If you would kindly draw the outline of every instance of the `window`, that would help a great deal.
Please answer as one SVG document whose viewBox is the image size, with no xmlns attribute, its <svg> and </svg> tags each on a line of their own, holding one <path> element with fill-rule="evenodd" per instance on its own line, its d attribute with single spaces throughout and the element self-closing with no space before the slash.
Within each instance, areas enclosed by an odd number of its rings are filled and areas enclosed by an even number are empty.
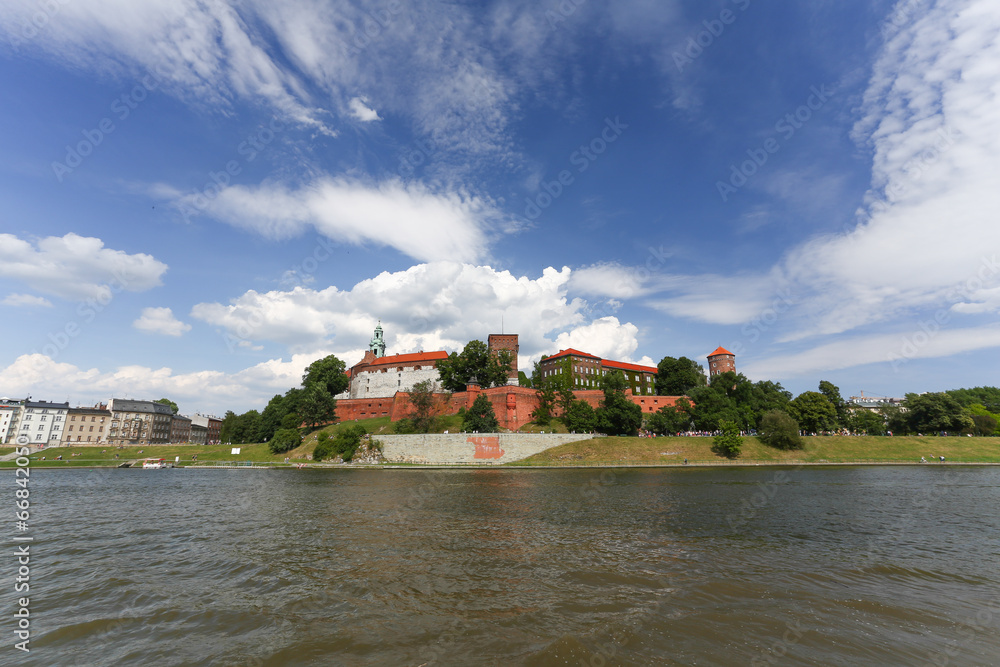
<svg viewBox="0 0 1000 667">
<path fill-rule="evenodd" d="M 74 427 L 72 426 L 74 425 L 70 425 L 68 430 L 71 431 L 72 431 Z"/>
</svg>

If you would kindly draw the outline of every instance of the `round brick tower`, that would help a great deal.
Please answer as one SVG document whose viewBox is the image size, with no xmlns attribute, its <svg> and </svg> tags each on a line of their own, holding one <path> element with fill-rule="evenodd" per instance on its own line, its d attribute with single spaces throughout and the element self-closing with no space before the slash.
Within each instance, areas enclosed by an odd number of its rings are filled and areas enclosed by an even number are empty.
<svg viewBox="0 0 1000 667">
<path fill-rule="evenodd" d="M 709 377 L 726 372 L 736 372 L 735 359 L 735 355 L 721 346 L 707 356 L 709 372 Z"/>
</svg>

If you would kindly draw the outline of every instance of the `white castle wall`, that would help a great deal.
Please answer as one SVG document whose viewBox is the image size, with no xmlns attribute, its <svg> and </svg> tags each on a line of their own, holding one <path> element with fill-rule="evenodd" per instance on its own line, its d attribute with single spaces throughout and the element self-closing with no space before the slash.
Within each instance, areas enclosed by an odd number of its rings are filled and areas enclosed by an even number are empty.
<svg viewBox="0 0 1000 667">
<path fill-rule="evenodd" d="M 402 372 L 398 371 L 399 366 L 377 367 L 360 372 L 352 381 L 348 395 L 341 395 L 342 397 L 355 399 L 392 397 L 397 392 L 410 392 L 415 384 L 427 380 L 439 384 L 439 372 L 427 362 L 422 362 L 420 370 L 415 370 L 413 366 L 404 366 Z"/>
</svg>

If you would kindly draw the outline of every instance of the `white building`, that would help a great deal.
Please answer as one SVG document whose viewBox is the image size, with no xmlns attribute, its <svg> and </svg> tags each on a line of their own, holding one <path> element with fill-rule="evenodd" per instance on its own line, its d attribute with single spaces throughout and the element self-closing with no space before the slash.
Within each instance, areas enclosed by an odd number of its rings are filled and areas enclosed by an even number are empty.
<svg viewBox="0 0 1000 667">
<path fill-rule="evenodd" d="M 20 399 L 12 399 L 4 398 L 0 400 L 0 443 L 5 444 L 14 441 L 17 427 L 24 404 L 26 400 Z"/>
<path fill-rule="evenodd" d="M 69 403 L 58 403 L 25 401 L 17 430 L 17 435 L 29 438 L 27 444 L 31 444 L 57 446 L 61 441 L 69 408 Z"/>
</svg>

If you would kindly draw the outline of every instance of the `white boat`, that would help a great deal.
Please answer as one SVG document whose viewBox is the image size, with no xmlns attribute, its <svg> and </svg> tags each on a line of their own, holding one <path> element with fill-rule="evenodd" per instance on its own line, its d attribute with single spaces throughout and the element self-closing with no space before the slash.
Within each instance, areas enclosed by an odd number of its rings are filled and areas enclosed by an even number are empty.
<svg viewBox="0 0 1000 667">
<path fill-rule="evenodd" d="M 144 459 L 142 463 L 142 469 L 159 469 L 168 467 L 166 460 L 163 458 L 154 459 L 150 458 L 148 459 Z"/>
</svg>

